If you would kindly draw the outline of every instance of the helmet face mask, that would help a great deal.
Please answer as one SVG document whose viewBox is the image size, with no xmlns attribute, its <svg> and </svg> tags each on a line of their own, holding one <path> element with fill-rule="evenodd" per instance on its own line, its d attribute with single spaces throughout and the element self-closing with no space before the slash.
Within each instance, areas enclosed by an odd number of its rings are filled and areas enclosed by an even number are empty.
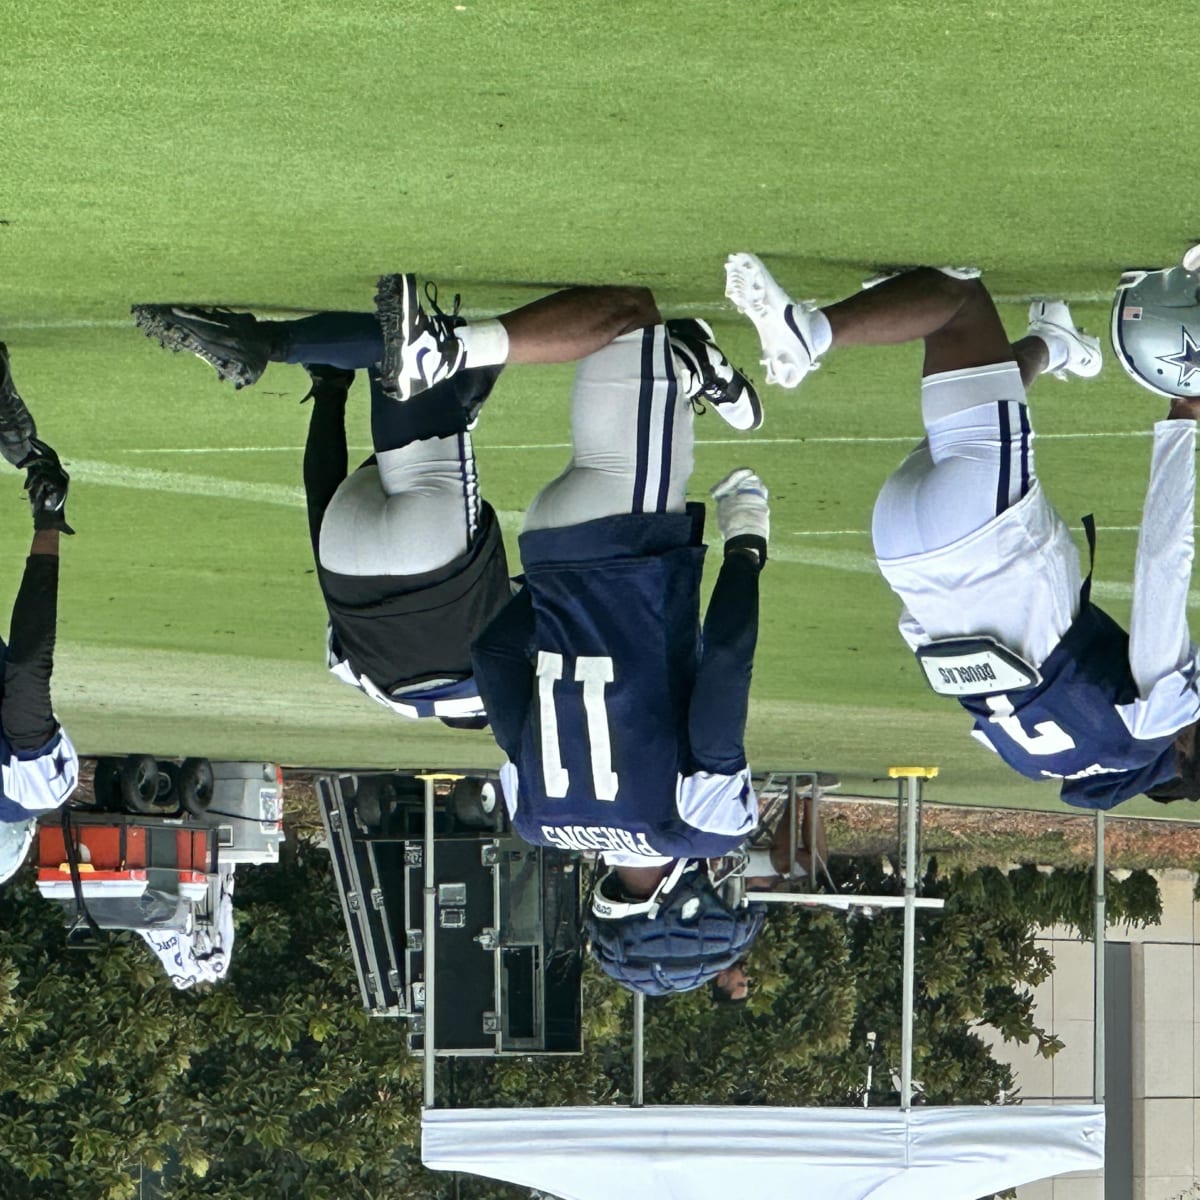
<svg viewBox="0 0 1200 1200">
<path fill-rule="evenodd" d="M 586 921 L 592 954 L 606 974 L 627 988 L 654 996 L 695 989 L 743 958 L 761 928 L 765 913 L 763 905 L 728 905 L 714 888 L 704 860 L 676 860 L 650 897 L 643 899 L 626 899 L 616 871 L 609 871 L 596 886 Z"/>
<path fill-rule="evenodd" d="M 1200 275 L 1180 266 L 1157 271 L 1133 270 L 1123 273 L 1113 303 L 1111 329 L 1112 347 L 1123 368 L 1137 384 L 1164 398 L 1200 398 Z"/>
<path fill-rule="evenodd" d="M 617 871 L 610 869 L 601 879 L 593 891 L 591 910 L 594 916 L 606 920 L 624 920 L 636 917 L 656 918 L 692 860 L 681 859 L 676 861 L 671 871 L 663 878 L 649 897 L 638 899 L 627 899 L 621 889 Z"/>
<path fill-rule="evenodd" d="M 1178 774 L 1175 778 L 1148 790 L 1146 794 L 1152 799 L 1162 803 L 1169 803 L 1176 800 L 1200 800 L 1200 740 L 1197 722 L 1179 731 L 1175 739 L 1176 762 Z"/>
</svg>

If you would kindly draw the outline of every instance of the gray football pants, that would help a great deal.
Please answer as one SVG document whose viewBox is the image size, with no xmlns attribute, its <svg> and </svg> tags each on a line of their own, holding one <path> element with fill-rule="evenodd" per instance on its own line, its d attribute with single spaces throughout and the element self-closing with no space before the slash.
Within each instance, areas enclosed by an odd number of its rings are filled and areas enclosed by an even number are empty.
<svg viewBox="0 0 1200 1200">
<path fill-rule="evenodd" d="M 629 333 L 579 362 L 570 402 L 572 456 L 562 473 L 534 497 L 523 524 L 526 531 L 565 527 L 619 514 L 684 512 L 687 484 L 693 468 L 693 412 L 677 381 L 673 355 L 665 326 L 657 325 Z"/>
<path fill-rule="evenodd" d="M 480 512 L 480 495 L 470 434 L 464 432 L 455 436 L 424 439 L 396 449 L 378 452 L 376 463 L 363 466 L 343 480 L 325 512 L 320 529 L 320 562 L 326 569 L 344 575 L 418 575 L 443 567 L 467 552 L 477 530 Z"/>
</svg>

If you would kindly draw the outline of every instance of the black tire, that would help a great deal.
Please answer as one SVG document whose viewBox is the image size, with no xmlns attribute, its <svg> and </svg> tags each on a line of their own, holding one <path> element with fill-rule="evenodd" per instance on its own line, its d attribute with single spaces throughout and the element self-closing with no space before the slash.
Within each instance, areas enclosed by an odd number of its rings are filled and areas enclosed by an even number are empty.
<svg viewBox="0 0 1200 1200">
<path fill-rule="evenodd" d="M 175 785 L 177 770 L 175 764 L 161 761 L 158 765 L 157 790 L 157 797 L 161 807 L 169 797 Z"/>
<path fill-rule="evenodd" d="M 120 796 L 123 810 L 134 813 L 153 813 L 157 810 L 158 780 L 158 764 L 151 755 L 130 755 L 122 761 L 120 769 Z"/>
<path fill-rule="evenodd" d="M 452 814 L 459 823 L 470 828 L 483 829 L 496 829 L 499 815 L 499 784 L 492 780 L 465 779 L 455 783 L 449 797 L 449 806 Z"/>
<path fill-rule="evenodd" d="M 177 799 L 187 811 L 197 816 L 205 814 L 212 803 L 214 788 L 214 780 L 211 762 L 205 758 L 186 758 L 180 768 L 177 789 Z"/>
<path fill-rule="evenodd" d="M 180 783 L 181 767 L 173 762 L 160 762 L 157 792 L 157 806 L 160 810 L 177 813 L 180 809 L 181 803 Z"/>
<path fill-rule="evenodd" d="M 113 757 L 102 757 L 96 760 L 93 778 L 93 787 L 96 807 L 103 811 L 114 812 L 123 811 L 120 782 L 122 759 Z"/>
<path fill-rule="evenodd" d="M 357 781 L 357 789 L 352 801 L 354 813 L 361 828 L 365 831 L 380 830 L 383 822 L 383 791 L 382 782 L 376 777 L 360 777 Z"/>
</svg>

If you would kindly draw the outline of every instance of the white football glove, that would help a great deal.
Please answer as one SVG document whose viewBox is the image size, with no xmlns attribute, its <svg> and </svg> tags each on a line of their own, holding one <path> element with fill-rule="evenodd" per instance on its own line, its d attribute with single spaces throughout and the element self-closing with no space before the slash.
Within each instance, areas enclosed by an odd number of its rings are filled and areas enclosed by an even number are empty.
<svg viewBox="0 0 1200 1200">
<path fill-rule="evenodd" d="M 748 535 L 760 538 L 765 542 L 769 540 L 769 517 L 768 490 L 759 477 L 749 468 L 738 468 L 710 489 L 716 504 L 718 525 L 725 542 L 734 538 Z"/>
</svg>

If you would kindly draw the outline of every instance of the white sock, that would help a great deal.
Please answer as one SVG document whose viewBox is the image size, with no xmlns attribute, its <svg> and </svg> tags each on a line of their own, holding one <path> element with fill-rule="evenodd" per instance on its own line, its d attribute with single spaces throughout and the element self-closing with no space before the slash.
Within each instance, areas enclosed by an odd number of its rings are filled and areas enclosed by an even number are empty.
<svg viewBox="0 0 1200 1200">
<path fill-rule="evenodd" d="M 509 338 L 507 330 L 499 319 L 490 319 L 461 326 L 455 330 L 455 335 L 464 348 L 466 367 L 480 367 L 503 364 L 507 361 L 509 353 Z"/>
<path fill-rule="evenodd" d="M 1064 337 L 1039 330 L 1034 336 L 1039 337 L 1046 344 L 1048 352 L 1048 363 L 1046 369 L 1048 373 L 1060 370 L 1065 367 L 1069 357 L 1069 344 Z"/>
<path fill-rule="evenodd" d="M 818 310 L 809 315 L 811 333 L 813 342 L 812 350 L 814 359 L 818 358 L 831 347 L 833 338 L 830 322 L 822 310 Z"/>
</svg>

